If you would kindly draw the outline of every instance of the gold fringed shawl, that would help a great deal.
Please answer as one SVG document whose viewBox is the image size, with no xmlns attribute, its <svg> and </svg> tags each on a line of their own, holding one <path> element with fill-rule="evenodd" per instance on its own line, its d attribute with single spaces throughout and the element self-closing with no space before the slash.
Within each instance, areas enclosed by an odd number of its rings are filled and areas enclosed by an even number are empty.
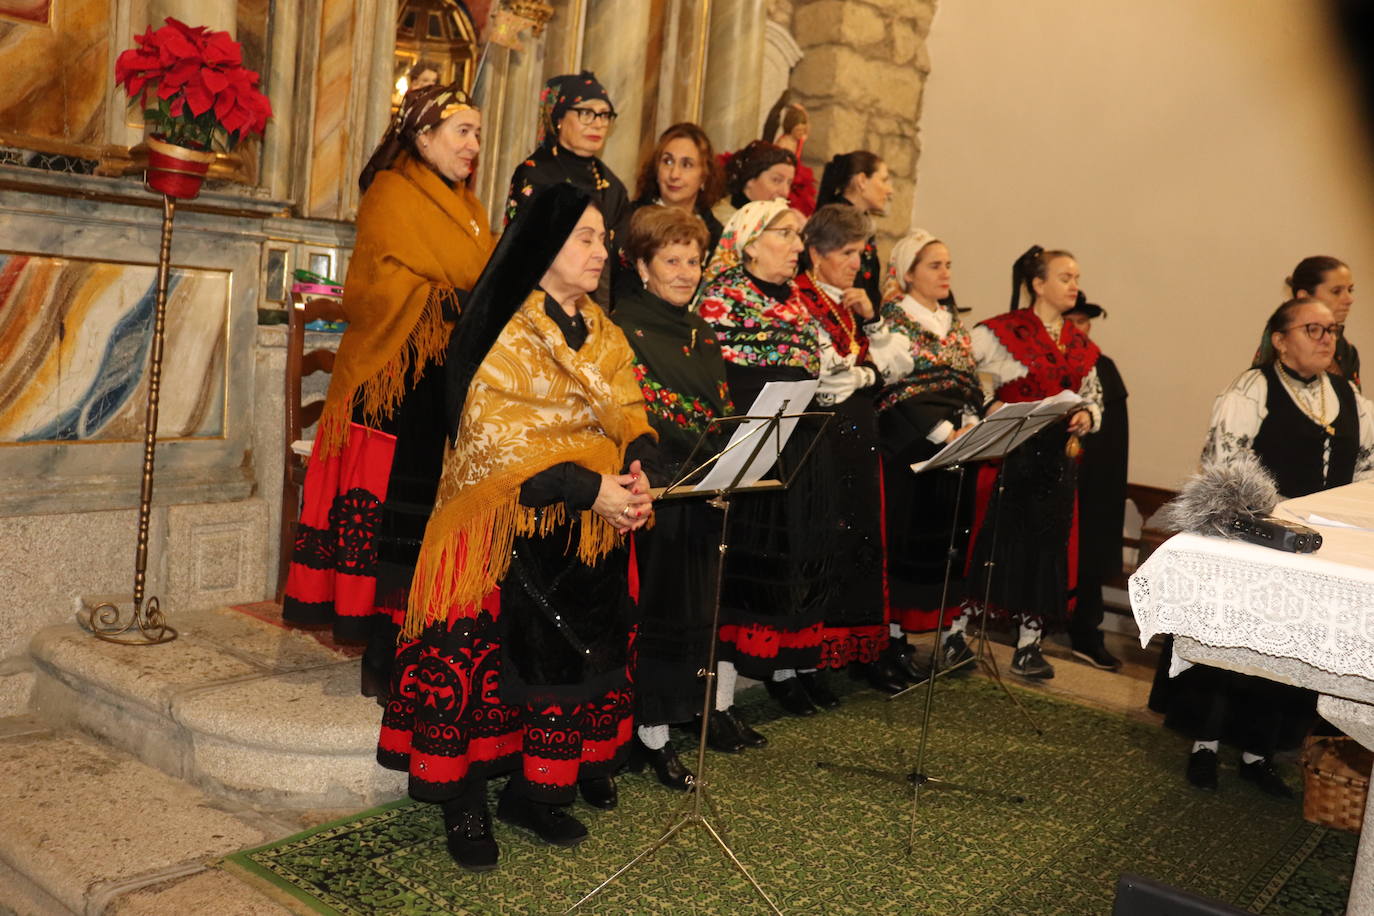
<svg viewBox="0 0 1374 916">
<path fill-rule="evenodd" d="M 336 454 L 347 443 L 350 420 L 357 405 L 368 424 L 390 416 L 409 386 L 417 382 L 428 365 L 443 362 L 453 324 L 444 318 L 444 305 L 457 312 L 456 289 L 472 289 L 494 246 L 485 212 L 475 195 L 461 183 L 451 190 L 429 166 L 403 153 L 392 168 L 379 172 L 363 198 L 357 220 L 358 233 L 345 284 L 343 308 L 349 324 L 340 343 L 323 412 L 317 432 L 317 456 Z"/>
<path fill-rule="evenodd" d="M 428 524 L 412 583 L 403 636 L 416 639 L 427 624 L 438 620 L 475 616 L 482 598 L 506 575 L 515 536 L 547 534 L 567 519 L 562 502 L 539 511 L 519 504 L 520 486 L 535 474 L 566 461 L 603 474 L 620 473 L 627 445 L 651 430 L 645 414 L 642 391 L 632 372 L 632 352 L 622 333 L 586 296 L 578 304 L 589 331 L 581 350 L 574 351 L 544 310 L 545 293 L 536 289 L 513 316 L 474 376 L 464 405 L 457 445 L 447 448 L 435 508 Z M 609 552 L 618 538 L 610 524 L 589 510 L 580 512 L 579 559 L 590 564 Z"/>
</svg>

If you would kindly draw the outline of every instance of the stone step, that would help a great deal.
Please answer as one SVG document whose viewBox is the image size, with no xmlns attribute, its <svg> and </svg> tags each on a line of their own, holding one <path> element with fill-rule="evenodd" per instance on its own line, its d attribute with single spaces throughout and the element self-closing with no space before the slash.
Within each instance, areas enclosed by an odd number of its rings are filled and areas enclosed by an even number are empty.
<svg viewBox="0 0 1374 916">
<path fill-rule="evenodd" d="M 262 844 L 302 828 L 299 821 L 272 816 L 214 798 L 85 735 L 53 730 L 34 716 L 0 719 L 0 912 L 39 916 L 70 916 L 74 914 L 184 914 L 213 912 L 220 916 L 286 916 L 290 912 L 252 888 L 209 866 L 210 862 L 232 852 Z"/>
<path fill-rule="evenodd" d="M 405 777 L 378 767 L 374 754 L 381 709 L 358 693 L 359 661 L 298 632 L 226 608 L 178 614 L 170 621 L 182 634 L 170 644 L 134 648 L 97 640 L 74 623 L 41 630 L 29 644 L 35 675 L 31 709 L 49 724 L 81 730 L 130 753 L 151 766 L 212 793 L 263 806 L 297 809 L 362 808 L 404 795 Z"/>
</svg>

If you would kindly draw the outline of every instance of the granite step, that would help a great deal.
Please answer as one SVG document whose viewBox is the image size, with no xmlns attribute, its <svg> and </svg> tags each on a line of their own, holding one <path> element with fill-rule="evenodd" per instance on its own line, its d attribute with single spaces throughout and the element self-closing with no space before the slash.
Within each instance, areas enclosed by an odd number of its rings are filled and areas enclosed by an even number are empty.
<svg viewBox="0 0 1374 916">
<path fill-rule="evenodd" d="M 33 715 L 0 720 L 0 912 L 39 916 L 111 914 L 176 914 L 213 913 L 217 916 L 287 916 L 289 911 L 254 889 L 209 866 L 211 862 L 231 852 L 265 843 L 302 828 L 298 819 L 278 817 L 214 798 L 137 760 L 133 756 L 78 733 L 55 730 Z"/>
<path fill-rule="evenodd" d="M 230 609 L 177 614 L 172 622 L 182 635 L 173 642 L 159 646 L 128 647 L 97 640 L 74 623 L 41 630 L 29 645 L 35 673 L 31 710 L 52 726 L 78 729 L 131 754 L 147 764 L 210 793 L 261 806 L 292 809 L 358 809 L 402 796 L 405 776 L 380 768 L 374 759 L 380 707 L 358 694 L 359 661 L 298 631 L 286 629 Z"/>
</svg>

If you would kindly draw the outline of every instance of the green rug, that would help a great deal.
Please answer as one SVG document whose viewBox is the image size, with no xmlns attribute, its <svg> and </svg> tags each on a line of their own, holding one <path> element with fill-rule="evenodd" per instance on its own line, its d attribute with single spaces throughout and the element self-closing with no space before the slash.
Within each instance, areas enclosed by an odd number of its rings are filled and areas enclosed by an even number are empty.
<svg viewBox="0 0 1374 916">
<path fill-rule="evenodd" d="M 911 807 L 909 788 L 871 776 L 816 767 L 818 760 L 888 772 L 910 767 L 919 730 L 920 693 L 894 705 L 868 690 L 851 692 L 840 709 L 807 719 L 777 719 L 761 725 L 771 745 L 739 755 L 710 755 L 711 779 L 731 846 L 785 913 L 817 914 L 959 914 L 963 916 L 1093 916 L 1110 913 L 1117 876 L 1127 870 L 1271 916 L 1329 916 L 1343 912 L 1353 869 L 1356 837 L 1304 823 L 1299 802 L 1265 797 L 1224 764 L 1220 793 L 1193 792 L 1182 780 L 1186 744 L 1160 727 L 1022 690 L 1015 691 L 1046 732 L 1037 738 L 994 684 L 979 677 L 941 683 L 927 755 L 927 772 L 954 781 L 1026 796 L 1024 804 L 1005 803 L 980 793 L 940 788 L 922 792 L 914 855 L 904 855 Z M 502 868 L 482 875 L 465 874 L 448 859 L 436 807 L 396 802 L 226 860 L 228 870 L 271 886 L 301 912 L 335 914 L 543 914 L 560 912 L 661 834 L 682 799 L 645 776 L 622 776 L 620 809 L 608 813 L 576 806 L 592 836 L 575 850 L 552 849 L 497 821 Z M 600 914 L 747 914 L 767 911 L 702 830 L 690 827 L 581 912 Z M 755 696 L 744 712 L 762 723 L 767 706 Z"/>
</svg>

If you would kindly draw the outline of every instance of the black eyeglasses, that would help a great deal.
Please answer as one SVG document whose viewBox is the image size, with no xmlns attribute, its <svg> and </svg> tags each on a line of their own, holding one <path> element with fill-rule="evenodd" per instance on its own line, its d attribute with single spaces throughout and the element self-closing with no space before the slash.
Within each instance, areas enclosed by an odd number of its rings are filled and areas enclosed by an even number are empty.
<svg viewBox="0 0 1374 916">
<path fill-rule="evenodd" d="M 579 123 L 584 126 L 588 126 L 598 122 L 604 125 L 611 125 L 619 115 L 615 112 L 610 110 L 602 111 L 586 107 L 572 107 L 567 110 L 576 113 Z"/>
<path fill-rule="evenodd" d="M 1285 333 L 1292 330 L 1301 328 L 1311 340 L 1321 342 L 1327 335 L 1337 339 L 1343 335 L 1344 325 L 1339 323 L 1324 325 L 1317 323 L 1307 323 L 1299 325 L 1292 325 L 1284 329 Z"/>
</svg>

